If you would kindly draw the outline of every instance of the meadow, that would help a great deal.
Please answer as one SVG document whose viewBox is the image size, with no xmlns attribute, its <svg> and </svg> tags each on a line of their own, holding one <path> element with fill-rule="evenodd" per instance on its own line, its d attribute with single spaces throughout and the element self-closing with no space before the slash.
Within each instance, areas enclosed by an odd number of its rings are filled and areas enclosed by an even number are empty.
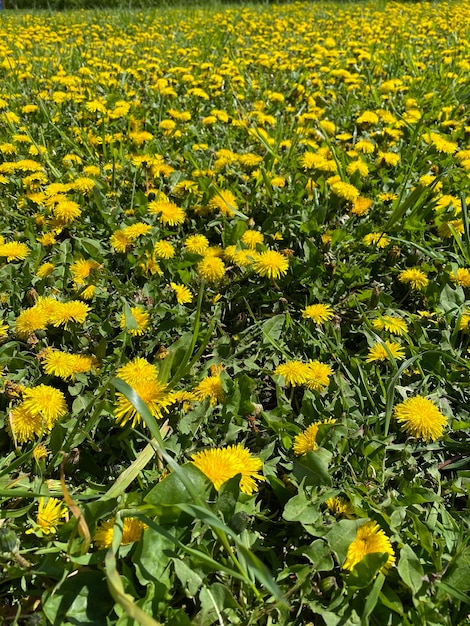
<svg viewBox="0 0 470 626">
<path fill-rule="evenodd" d="M 470 192 L 470 64 L 469 1 L 434 3 L 298 3 L 131 10 L 48 12 L 1 11 L 0 16 L 0 624 L 21 626 L 280 625 L 462 626 L 470 623 L 469 456 Z"/>
</svg>

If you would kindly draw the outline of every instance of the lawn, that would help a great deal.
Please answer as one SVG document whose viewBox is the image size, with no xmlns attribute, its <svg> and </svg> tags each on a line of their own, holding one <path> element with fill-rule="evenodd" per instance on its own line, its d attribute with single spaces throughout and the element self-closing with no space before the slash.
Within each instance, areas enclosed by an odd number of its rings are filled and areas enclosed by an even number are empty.
<svg viewBox="0 0 470 626">
<path fill-rule="evenodd" d="M 299 625 L 462 626 L 470 623 L 469 457 L 470 191 L 470 50 L 469 1 L 435 3 L 325 2 L 45 13 L 5 10 L 0 15 L 0 624 L 11 626 Z"/>
</svg>

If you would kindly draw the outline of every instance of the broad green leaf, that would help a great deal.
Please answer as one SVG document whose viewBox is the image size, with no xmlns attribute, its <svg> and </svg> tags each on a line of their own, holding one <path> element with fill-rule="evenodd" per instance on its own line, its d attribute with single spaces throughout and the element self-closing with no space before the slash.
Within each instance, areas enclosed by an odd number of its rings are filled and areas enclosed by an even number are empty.
<svg viewBox="0 0 470 626">
<path fill-rule="evenodd" d="M 332 482 L 328 467 L 332 454 L 324 448 L 319 448 L 313 451 L 309 451 L 294 461 L 293 470 L 293 474 L 300 483 L 303 479 L 306 485 L 314 486 L 319 485 L 331 486 Z"/>
<path fill-rule="evenodd" d="M 400 551 L 400 558 L 397 567 L 399 575 L 405 584 L 416 594 L 418 593 L 421 588 L 423 583 L 424 571 L 419 559 L 413 551 L 411 547 L 406 544 Z"/>
<path fill-rule="evenodd" d="M 106 578 L 101 571 L 82 571 L 71 577 L 67 578 L 48 595 L 43 603 L 43 609 L 48 619 L 53 626 L 64 626 L 70 624 L 74 626 L 88 626 L 92 624 L 96 626 L 106 626 L 108 616 L 113 606 L 113 599 L 109 593 Z"/>
<path fill-rule="evenodd" d="M 388 553 L 368 553 L 353 569 L 345 578 L 348 586 L 361 589 L 367 587 L 375 578 L 388 559 Z M 381 585 L 380 588 L 376 590 L 375 600 L 377 600 Z"/>
<path fill-rule="evenodd" d="M 310 499 L 308 499 L 303 490 L 299 490 L 298 494 L 290 499 L 284 508 L 283 517 L 286 521 L 295 522 L 299 522 L 303 524 L 313 524 L 320 517 L 320 512 L 318 504 L 314 504 Z"/>
</svg>

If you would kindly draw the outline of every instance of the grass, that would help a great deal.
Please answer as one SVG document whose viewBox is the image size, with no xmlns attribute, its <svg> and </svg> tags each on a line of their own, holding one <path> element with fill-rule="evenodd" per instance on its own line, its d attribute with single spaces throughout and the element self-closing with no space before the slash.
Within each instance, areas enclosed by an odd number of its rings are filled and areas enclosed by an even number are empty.
<svg viewBox="0 0 470 626">
<path fill-rule="evenodd" d="M 469 63 L 467 1 L 435 4 L 303 3 L 53 12 L 1 12 L 0 115 L 0 363 L 1 369 L 0 460 L 0 625 L 277 624 L 468 625 L 470 612 L 468 517 L 468 348 L 470 270 L 467 186 L 470 167 L 467 78 Z"/>
</svg>

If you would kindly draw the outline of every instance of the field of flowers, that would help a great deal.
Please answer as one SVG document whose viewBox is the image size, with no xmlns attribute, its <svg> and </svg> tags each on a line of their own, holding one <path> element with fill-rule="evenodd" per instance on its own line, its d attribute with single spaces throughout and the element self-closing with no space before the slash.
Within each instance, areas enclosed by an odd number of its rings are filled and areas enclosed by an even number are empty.
<svg viewBox="0 0 470 626">
<path fill-rule="evenodd" d="M 0 399 L 0 625 L 144 626 L 193 624 L 462 625 L 470 623 L 469 457 L 470 191 L 470 3 L 300 3 L 266 6 L 45 14 L 3 11 L 0 16 Z"/>
</svg>

